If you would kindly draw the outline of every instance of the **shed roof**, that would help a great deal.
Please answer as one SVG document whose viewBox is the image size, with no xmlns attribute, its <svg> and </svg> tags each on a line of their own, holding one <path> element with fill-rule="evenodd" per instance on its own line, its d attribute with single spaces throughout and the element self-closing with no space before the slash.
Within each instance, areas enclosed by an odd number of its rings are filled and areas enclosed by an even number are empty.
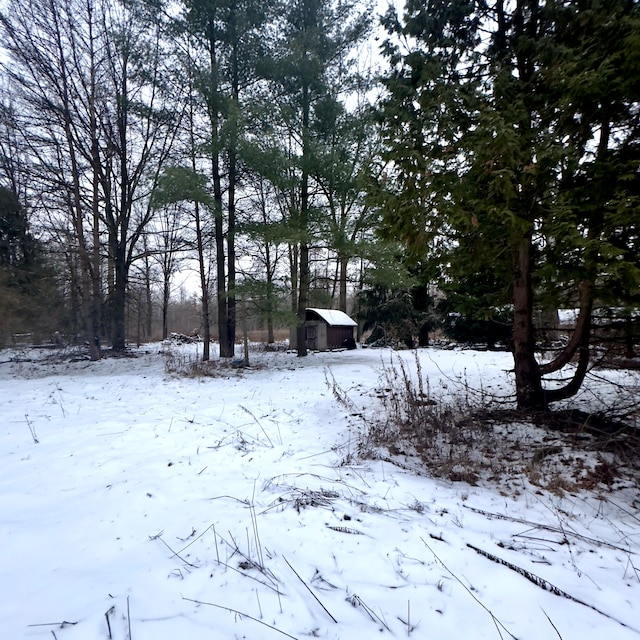
<svg viewBox="0 0 640 640">
<path fill-rule="evenodd" d="M 342 311 L 322 308 L 306 308 L 307 315 L 307 319 L 313 319 L 314 314 L 318 316 L 330 326 L 350 326 L 352 327 L 357 326 L 357 323 Z M 309 318 L 309 313 L 311 313 L 312 318 Z"/>
</svg>

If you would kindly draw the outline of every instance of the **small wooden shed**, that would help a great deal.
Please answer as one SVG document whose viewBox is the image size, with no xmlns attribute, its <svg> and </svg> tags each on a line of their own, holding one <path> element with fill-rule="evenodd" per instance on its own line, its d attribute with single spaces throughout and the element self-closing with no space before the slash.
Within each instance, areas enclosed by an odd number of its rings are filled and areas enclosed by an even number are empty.
<svg viewBox="0 0 640 640">
<path fill-rule="evenodd" d="M 337 310 L 318 308 L 307 308 L 305 319 L 305 333 L 307 349 L 321 351 L 345 347 L 350 348 L 355 348 L 355 331 L 358 324 L 345 313 Z"/>
</svg>

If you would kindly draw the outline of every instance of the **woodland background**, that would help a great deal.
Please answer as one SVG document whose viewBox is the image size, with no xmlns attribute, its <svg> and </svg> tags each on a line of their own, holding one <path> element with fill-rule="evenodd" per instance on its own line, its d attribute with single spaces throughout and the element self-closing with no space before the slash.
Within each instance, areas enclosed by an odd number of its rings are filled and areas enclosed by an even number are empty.
<svg viewBox="0 0 640 640">
<path fill-rule="evenodd" d="M 606 342 L 617 357 L 633 358 L 638 340 L 640 149 L 640 26 L 638 2 L 413 1 L 398 7 L 334 0 L 144 0 L 8 0 L 0 15 L 3 48 L 0 130 L 0 343 L 8 346 L 27 333 L 30 340 L 87 345 L 91 359 L 175 331 L 202 335 L 204 361 L 212 338 L 220 342 L 220 357 L 233 357 L 240 332 L 255 329 L 268 344 L 290 332 L 290 346 L 305 356 L 304 311 L 309 306 L 335 307 L 352 314 L 375 343 L 425 345 L 437 330 L 455 340 L 508 347 L 513 351 L 519 407 L 537 408 L 576 393 L 598 349 Z M 542 379 L 573 362 L 569 383 L 549 392 Z M 576 309 L 576 319 L 568 333 L 559 325 L 558 309 Z"/>
</svg>

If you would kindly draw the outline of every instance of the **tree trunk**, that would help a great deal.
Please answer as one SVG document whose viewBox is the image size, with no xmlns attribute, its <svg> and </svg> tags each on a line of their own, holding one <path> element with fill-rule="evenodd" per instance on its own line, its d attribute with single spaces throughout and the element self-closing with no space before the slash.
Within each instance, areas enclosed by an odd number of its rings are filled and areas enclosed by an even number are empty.
<svg viewBox="0 0 640 640">
<path fill-rule="evenodd" d="M 165 272 L 163 280 L 163 288 L 162 311 L 162 339 L 166 340 L 168 336 L 168 312 L 170 296 L 170 275 Z"/>
<path fill-rule="evenodd" d="M 306 311 L 308 304 L 308 299 L 310 279 L 309 268 L 309 248 L 307 243 L 303 242 L 300 247 L 300 258 L 299 262 L 300 266 L 299 291 L 297 315 L 298 320 L 296 332 L 297 342 L 297 356 L 302 357 L 307 356 L 306 335 L 305 329 Z"/>
<path fill-rule="evenodd" d="M 237 171 L 237 154 L 240 100 L 239 37 L 237 31 L 236 3 L 231 3 L 231 10 L 229 18 L 229 35 L 231 43 L 231 103 L 229 121 L 230 134 L 228 146 L 228 163 L 227 248 L 227 288 L 226 295 L 227 299 L 226 338 L 227 342 L 226 353 L 232 358 L 235 354 L 236 318 L 236 260 L 235 245 L 236 223 L 236 186 L 238 178 Z"/>
<path fill-rule="evenodd" d="M 291 281 L 291 313 L 297 317 L 298 307 L 298 276 L 299 254 L 299 246 L 296 244 L 289 244 L 289 258 Z M 297 336 L 297 321 L 295 325 L 290 327 L 290 349 L 297 349 Z"/>
<path fill-rule="evenodd" d="M 236 284 L 235 225 L 236 214 L 235 205 L 235 189 L 237 177 L 237 169 L 236 152 L 233 144 L 229 151 L 229 175 L 228 198 L 227 257 L 228 267 L 228 283 L 226 295 L 227 299 L 226 320 L 226 338 L 227 342 L 225 352 L 228 357 L 233 357 L 235 353 L 236 317 L 236 299 L 235 288 Z"/>
<path fill-rule="evenodd" d="M 126 349 L 126 318 L 127 286 L 128 272 L 124 247 L 120 242 L 116 243 L 114 260 L 115 280 L 111 303 L 112 307 L 112 349 L 117 352 L 124 352 Z"/>
<path fill-rule="evenodd" d="M 209 301 L 208 282 L 204 252 L 204 245 L 201 224 L 199 203 L 195 201 L 195 213 L 196 233 L 197 249 L 199 268 L 201 290 L 202 310 L 203 348 L 203 353 L 202 360 L 207 362 L 210 358 L 210 343 L 211 339 L 210 332 L 210 316 Z"/>
<path fill-rule="evenodd" d="M 309 129 L 310 123 L 310 87 L 305 83 L 302 89 L 302 173 L 299 220 L 299 228 L 302 239 L 300 244 L 299 265 L 299 280 L 298 285 L 299 289 L 297 313 L 297 357 L 305 357 L 307 353 L 305 325 L 306 312 L 309 302 L 310 274 L 309 265 L 309 246 L 308 242 L 309 226 L 309 168 L 310 160 L 309 156 L 311 152 L 309 139 L 310 133 Z"/>
<path fill-rule="evenodd" d="M 546 403 L 542 387 L 541 376 L 538 364 L 535 357 L 535 334 L 533 322 L 533 290 L 531 278 L 532 266 L 532 250 L 531 233 L 529 232 L 518 240 L 513 248 L 513 301 L 514 305 L 513 344 L 513 350 L 517 405 L 520 410 L 546 409 Z"/>
<path fill-rule="evenodd" d="M 338 308 L 345 313 L 347 312 L 347 274 L 349 258 L 343 255 L 339 255 L 339 304 Z"/>
</svg>

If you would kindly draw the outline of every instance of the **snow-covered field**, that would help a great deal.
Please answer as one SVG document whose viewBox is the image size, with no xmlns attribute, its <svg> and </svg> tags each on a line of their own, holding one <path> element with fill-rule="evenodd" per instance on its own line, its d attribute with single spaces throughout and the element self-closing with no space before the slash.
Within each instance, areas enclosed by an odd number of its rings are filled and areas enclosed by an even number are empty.
<svg viewBox="0 0 640 640">
<path fill-rule="evenodd" d="M 359 640 L 380 637 L 427 639 L 623 639 L 640 637 L 640 500 L 635 490 L 555 495 L 524 483 L 517 491 L 433 479 L 382 460 L 362 460 L 356 456 L 359 437 L 367 422 L 381 415 L 376 392 L 392 353 L 385 350 L 361 350 L 310 355 L 306 360 L 284 353 L 252 353 L 252 370 L 228 369 L 219 377 L 181 377 L 165 372 L 166 345 L 144 345 L 134 358 L 52 363 L 12 361 L 16 353 L 0 351 L 0 638 L 179 640 L 309 638 Z M 458 380 L 485 393 L 509 393 L 511 356 L 503 353 L 423 350 L 418 354 L 431 388 L 453 391 Z M 337 402 L 326 379 L 332 376 L 358 409 L 350 412 Z M 393 354 L 412 367 L 414 354 Z M 179 348 L 195 358 L 196 344 Z"/>
</svg>

